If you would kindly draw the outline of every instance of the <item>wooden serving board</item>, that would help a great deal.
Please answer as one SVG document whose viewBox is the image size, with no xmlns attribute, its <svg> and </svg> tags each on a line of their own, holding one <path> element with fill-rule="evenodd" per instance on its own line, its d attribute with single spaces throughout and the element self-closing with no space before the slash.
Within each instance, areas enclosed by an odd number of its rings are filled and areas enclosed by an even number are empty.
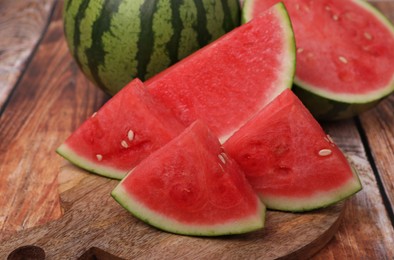
<svg viewBox="0 0 394 260">
<path fill-rule="evenodd" d="M 344 207 L 342 203 L 317 211 L 297 214 L 268 211 L 265 228 L 259 231 L 253 232 L 247 234 L 208 238 L 204 237 L 191 237 L 167 233 L 156 229 L 135 218 L 125 210 L 110 196 L 110 192 L 119 181 L 113 180 L 87 173 L 67 163 L 61 170 L 59 177 L 61 197 L 61 204 L 65 214 L 60 219 L 17 233 L 0 243 L 0 259 L 23 259 L 27 256 L 36 259 L 153 259 L 187 259 L 191 258 L 206 259 L 232 259 L 257 258 L 266 259 L 307 257 L 312 255 L 322 248 L 332 237 L 338 228 Z"/>
</svg>

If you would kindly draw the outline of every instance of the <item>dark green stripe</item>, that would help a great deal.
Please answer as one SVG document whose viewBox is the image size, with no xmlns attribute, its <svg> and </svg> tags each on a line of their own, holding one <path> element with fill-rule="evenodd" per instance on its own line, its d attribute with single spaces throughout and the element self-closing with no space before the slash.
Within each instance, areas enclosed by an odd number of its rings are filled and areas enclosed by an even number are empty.
<svg viewBox="0 0 394 260">
<path fill-rule="evenodd" d="M 200 47 L 202 47 L 209 43 L 212 38 L 212 36 L 209 32 L 207 28 L 207 21 L 206 12 L 202 0 L 195 0 L 195 4 L 197 9 L 197 24 L 193 27 L 197 32 L 197 39 Z"/>
<path fill-rule="evenodd" d="M 80 24 L 83 19 L 84 19 L 86 10 L 88 5 L 89 5 L 90 0 L 83 0 L 80 5 L 78 9 L 78 11 L 75 17 L 74 32 L 73 38 L 74 54 L 75 59 L 78 65 L 81 66 L 81 63 L 78 57 L 78 49 L 80 45 L 81 40 L 80 37 L 81 34 L 80 29 Z M 72 2 L 71 0 L 69 3 Z"/>
<path fill-rule="evenodd" d="M 229 32 L 230 31 L 237 26 L 239 25 L 237 24 L 233 23 L 235 22 L 237 22 L 232 20 L 233 17 L 231 11 L 232 11 L 230 7 L 229 6 L 229 2 L 227 1 L 236 1 L 238 2 L 238 0 L 221 0 L 223 8 L 224 13 L 224 17 L 225 17 L 223 21 L 223 25 L 222 25 L 225 32 Z M 234 3 L 234 5 L 238 5 L 239 3 Z M 237 17 L 239 17 L 239 14 L 237 14 Z"/>
<path fill-rule="evenodd" d="M 140 14 L 141 34 L 138 40 L 138 51 L 136 57 L 138 61 L 137 77 L 143 81 L 145 80 L 145 76 L 147 71 L 147 67 L 150 61 L 151 55 L 146 54 L 152 54 L 153 50 L 154 42 L 153 21 L 153 14 L 156 12 L 158 0 L 146 0 L 141 6 L 140 10 Z"/>
<path fill-rule="evenodd" d="M 102 37 L 105 32 L 110 32 L 111 22 L 112 16 L 118 12 L 118 8 L 122 1 L 105 0 L 98 19 L 93 23 L 92 30 L 92 43 L 91 47 L 86 50 L 86 54 L 91 74 L 94 80 L 101 88 L 106 89 L 105 85 L 102 81 L 99 75 L 99 66 L 104 64 L 106 52 L 105 53 Z"/>
<path fill-rule="evenodd" d="M 70 7 L 73 0 L 66 0 L 65 5 L 65 11 L 68 12 Z"/>
<path fill-rule="evenodd" d="M 179 44 L 181 35 L 181 31 L 183 30 L 183 24 L 181 19 L 179 10 L 179 6 L 183 4 L 183 0 L 178 0 L 180 1 L 171 1 L 172 17 L 172 28 L 174 28 L 174 32 L 170 40 L 167 44 L 167 48 L 171 62 L 171 65 L 175 63 L 179 60 L 178 55 Z"/>
</svg>

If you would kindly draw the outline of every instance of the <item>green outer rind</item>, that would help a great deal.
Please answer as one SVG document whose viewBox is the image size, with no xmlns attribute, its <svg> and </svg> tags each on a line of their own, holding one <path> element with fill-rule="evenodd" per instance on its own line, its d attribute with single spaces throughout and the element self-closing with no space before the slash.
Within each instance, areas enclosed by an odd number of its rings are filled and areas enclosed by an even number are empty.
<svg viewBox="0 0 394 260">
<path fill-rule="evenodd" d="M 259 193 L 260 198 L 267 208 L 273 210 L 285 211 L 294 212 L 302 212 L 309 211 L 330 206 L 351 196 L 358 192 L 362 189 L 362 185 L 357 173 L 356 169 L 352 166 L 353 177 L 344 185 L 336 189 L 325 192 L 319 192 L 313 195 L 314 196 L 309 196 L 304 199 L 296 199 L 292 197 L 286 197 L 284 196 L 281 198 L 277 196 L 274 197 L 262 196 Z"/>
<path fill-rule="evenodd" d="M 67 144 L 64 143 L 56 149 L 56 152 L 61 156 L 72 163 L 81 168 L 93 173 L 106 177 L 116 179 L 122 179 L 127 173 L 128 172 L 120 171 L 115 168 L 98 164 L 90 160 L 86 160 L 84 157 L 79 155 L 72 150 Z M 99 168 L 99 171 L 95 170 Z"/>
<path fill-rule="evenodd" d="M 253 17 L 252 18 L 252 13 L 254 6 L 254 4 L 256 0 L 245 0 L 243 3 L 242 7 L 241 18 L 241 22 L 242 24 L 247 22 L 251 20 Z M 283 5 L 282 1 L 281 4 Z"/>
<path fill-rule="evenodd" d="M 226 235 L 241 234 L 253 231 L 258 230 L 264 227 L 266 210 L 264 207 L 259 209 L 255 215 L 252 215 L 248 218 L 240 219 L 225 223 L 210 225 L 193 225 L 184 224 L 160 214 L 156 213 L 140 203 L 135 199 L 131 193 L 127 192 L 122 185 L 121 181 L 111 193 L 111 196 L 121 205 L 136 217 L 144 222 L 157 228 L 171 233 L 195 236 L 217 236 Z M 256 204 L 260 206 L 261 202 Z M 197 214 L 195 218 L 198 218 Z"/>
<path fill-rule="evenodd" d="M 315 118 L 320 121 L 329 121 L 340 120 L 350 118 L 358 115 L 374 107 L 381 101 L 386 97 L 384 97 L 370 102 L 362 103 L 348 103 L 336 101 L 328 98 L 317 95 L 298 86 L 294 85 L 292 89 L 293 91 L 308 109 Z"/>
<path fill-rule="evenodd" d="M 152 1 L 142 0 L 138 2 L 134 0 L 115 1 L 79 0 L 66 0 L 63 9 L 64 32 L 70 52 L 81 70 L 90 81 L 110 95 L 114 95 L 128 82 L 137 77 L 144 80 L 156 74 L 238 26 L 240 22 L 240 6 L 238 0 L 206 1 Z M 135 19 L 122 19 L 122 12 L 134 15 Z M 132 10 L 127 9 L 126 6 L 132 6 Z M 184 5 L 193 5 L 193 9 Z"/>
</svg>

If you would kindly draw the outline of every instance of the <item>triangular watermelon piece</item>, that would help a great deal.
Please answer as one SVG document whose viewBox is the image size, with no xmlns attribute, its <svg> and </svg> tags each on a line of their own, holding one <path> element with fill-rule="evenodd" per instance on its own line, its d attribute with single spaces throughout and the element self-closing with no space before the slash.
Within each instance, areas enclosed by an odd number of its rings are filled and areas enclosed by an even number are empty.
<svg viewBox="0 0 394 260">
<path fill-rule="evenodd" d="M 169 110 L 157 103 L 147 91 L 140 80 L 136 79 L 131 82 L 106 103 L 103 107 L 81 125 L 56 151 L 62 156 L 71 162 L 89 171 L 105 176 L 119 179 L 123 177 L 135 166 L 152 152 L 165 144 L 184 130 L 184 126 L 176 120 Z"/>
<path fill-rule="evenodd" d="M 322 207 L 335 203 L 355 193 L 361 189 L 361 184 L 356 173 L 352 169 L 344 155 L 313 117 L 291 90 L 286 90 L 262 110 L 258 115 L 246 124 L 229 139 L 224 145 L 226 152 L 237 161 L 245 173 L 247 178 L 267 208 L 288 211 L 304 211 Z"/>
<path fill-rule="evenodd" d="M 187 125 L 198 119 L 202 119 L 219 138 L 222 143 L 255 114 L 285 89 L 291 87 L 295 69 L 295 48 L 294 37 L 290 21 L 283 4 L 277 4 L 252 21 L 237 28 L 145 82 L 150 93 L 167 107 L 171 109 L 180 121 Z"/>
<path fill-rule="evenodd" d="M 264 227 L 265 208 L 248 182 L 236 162 L 225 154 L 218 140 L 202 122 L 196 121 L 181 134 L 145 159 L 124 178 L 112 192 L 112 196 L 125 208 L 143 221 L 163 230 L 179 234 L 206 236 L 212 236 L 244 233 Z"/>
</svg>

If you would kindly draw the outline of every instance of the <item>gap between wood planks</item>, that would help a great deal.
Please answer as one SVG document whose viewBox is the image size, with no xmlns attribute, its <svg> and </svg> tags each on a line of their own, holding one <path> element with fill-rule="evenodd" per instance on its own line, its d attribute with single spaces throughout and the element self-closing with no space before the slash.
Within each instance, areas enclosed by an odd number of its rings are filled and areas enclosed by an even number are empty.
<svg viewBox="0 0 394 260">
<path fill-rule="evenodd" d="M 377 167 L 373 156 L 371 152 L 371 148 L 365 131 L 359 117 L 355 117 L 354 120 L 356 127 L 359 132 L 362 143 L 363 144 L 367 159 L 371 167 L 376 180 L 377 185 L 382 198 L 383 204 L 386 210 L 388 217 L 390 220 L 392 226 L 394 227 L 394 212 L 392 207 L 387 193 L 385 188 L 384 187 L 383 182 L 379 174 L 379 171 Z"/>
<path fill-rule="evenodd" d="M 58 4 L 58 0 L 54 1 L 51 8 L 50 9 L 49 13 L 48 18 L 42 31 L 39 37 L 30 54 L 27 58 L 26 60 L 26 64 L 22 70 L 18 78 L 10 92 L 6 98 L 3 104 L 0 108 L 0 117 L 2 116 L 11 99 L 19 85 L 25 73 L 28 69 L 35 54 L 36 54 L 37 50 L 41 43 L 48 29 L 53 17 L 54 13 L 55 10 Z"/>
</svg>

